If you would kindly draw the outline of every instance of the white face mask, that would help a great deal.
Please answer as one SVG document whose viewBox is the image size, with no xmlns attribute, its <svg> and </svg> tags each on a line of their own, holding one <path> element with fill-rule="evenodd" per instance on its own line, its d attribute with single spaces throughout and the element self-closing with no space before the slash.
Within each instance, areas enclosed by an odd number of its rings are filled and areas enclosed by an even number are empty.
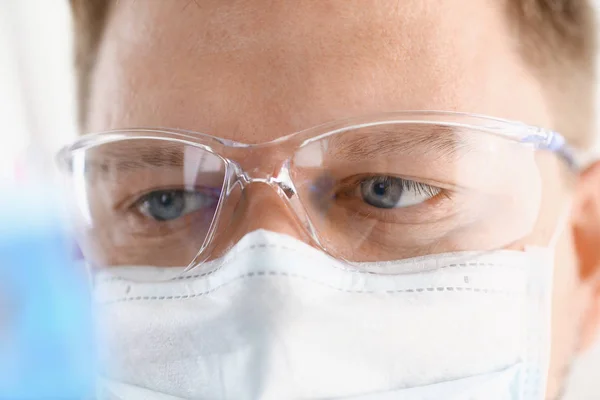
<svg viewBox="0 0 600 400">
<path fill-rule="evenodd" d="M 135 399 L 381 399 L 486 399 L 536 400 L 544 398 L 549 349 L 550 306 L 552 251 L 534 248 L 525 252 L 459 253 L 430 256 L 394 262 L 362 264 L 352 268 L 293 238 L 261 230 L 246 235 L 224 258 L 188 272 L 186 278 L 164 283 L 141 284 L 104 276 L 97 280 L 96 294 L 103 343 L 102 360 L 104 367 L 100 398 Z M 134 267 L 118 271 L 140 279 L 161 269 Z"/>
</svg>

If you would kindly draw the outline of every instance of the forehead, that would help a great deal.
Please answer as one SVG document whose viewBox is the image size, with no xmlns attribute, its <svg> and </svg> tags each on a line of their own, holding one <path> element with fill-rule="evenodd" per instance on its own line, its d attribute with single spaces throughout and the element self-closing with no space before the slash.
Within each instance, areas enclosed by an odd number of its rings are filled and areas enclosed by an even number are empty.
<svg viewBox="0 0 600 400">
<path fill-rule="evenodd" d="M 367 3 L 357 0 L 298 0 L 292 1 L 240 0 L 117 1 L 101 46 L 92 83 L 88 129 L 94 131 L 129 127 L 154 126 L 189 129 L 248 143 L 265 141 L 332 120 L 389 111 L 424 109 L 452 110 L 488 114 L 546 126 L 547 118 L 539 85 L 516 52 L 504 2 L 492 0 L 379 0 Z"/>
</svg>

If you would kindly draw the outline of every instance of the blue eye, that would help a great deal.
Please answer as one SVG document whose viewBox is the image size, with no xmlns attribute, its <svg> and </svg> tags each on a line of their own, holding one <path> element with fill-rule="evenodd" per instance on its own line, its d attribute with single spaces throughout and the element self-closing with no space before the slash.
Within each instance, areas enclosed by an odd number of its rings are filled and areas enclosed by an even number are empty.
<svg viewBox="0 0 600 400">
<path fill-rule="evenodd" d="M 193 212 L 203 209 L 209 209 L 214 210 L 218 201 L 218 196 L 208 193 L 196 191 L 172 190 L 153 191 L 145 196 L 140 200 L 138 207 L 141 213 L 158 221 L 167 221 L 176 219 Z"/>
<path fill-rule="evenodd" d="M 386 176 L 377 176 L 364 179 L 360 182 L 359 190 L 362 200 L 373 207 L 386 209 L 406 207 L 422 203 L 440 193 L 441 189 L 421 183 L 404 179 Z"/>
</svg>

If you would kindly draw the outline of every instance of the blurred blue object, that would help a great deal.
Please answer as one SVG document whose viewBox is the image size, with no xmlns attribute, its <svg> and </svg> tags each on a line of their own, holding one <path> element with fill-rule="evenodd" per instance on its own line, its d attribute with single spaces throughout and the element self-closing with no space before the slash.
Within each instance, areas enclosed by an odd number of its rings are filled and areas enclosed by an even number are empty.
<svg viewBox="0 0 600 400">
<path fill-rule="evenodd" d="M 13 188 L 0 188 L 0 399 L 20 400 L 29 399 L 88 399 L 93 392 L 94 374 L 92 323 L 88 284 L 83 265 L 73 260 L 72 249 L 58 210 L 51 204 L 59 205 L 46 193 Z"/>
</svg>

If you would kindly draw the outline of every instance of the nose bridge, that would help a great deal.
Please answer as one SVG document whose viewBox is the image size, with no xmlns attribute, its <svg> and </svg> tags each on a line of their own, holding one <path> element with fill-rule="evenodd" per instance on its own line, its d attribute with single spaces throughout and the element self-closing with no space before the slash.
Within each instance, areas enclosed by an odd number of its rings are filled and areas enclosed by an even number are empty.
<svg viewBox="0 0 600 400">
<path fill-rule="evenodd" d="M 230 248 L 248 233 L 262 229 L 287 235 L 309 243 L 310 239 L 300 220 L 289 203 L 287 193 L 283 190 L 278 182 L 268 178 L 266 182 L 260 177 L 255 177 L 242 184 L 224 206 L 223 212 L 217 233 L 214 238 L 213 249 L 211 253 L 211 258 L 216 258 L 221 256 Z"/>
</svg>

